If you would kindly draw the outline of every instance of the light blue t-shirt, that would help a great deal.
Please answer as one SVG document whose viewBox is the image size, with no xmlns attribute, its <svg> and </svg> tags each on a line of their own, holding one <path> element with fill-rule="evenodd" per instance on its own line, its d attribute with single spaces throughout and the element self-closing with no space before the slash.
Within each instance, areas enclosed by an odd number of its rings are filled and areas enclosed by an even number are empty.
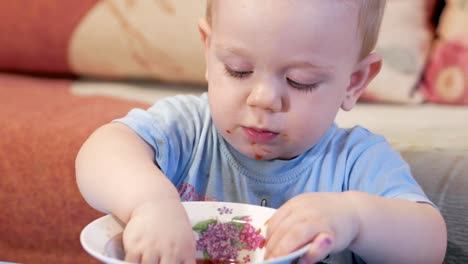
<svg viewBox="0 0 468 264">
<path fill-rule="evenodd" d="M 341 192 L 352 190 L 365 192 L 388 198 L 399 198 L 414 201 L 431 203 L 412 176 L 408 165 L 383 137 L 376 135 L 361 127 L 355 127 L 351 129 L 342 129 L 333 124 L 317 144 L 301 155 L 291 160 L 277 160 L 267 161 L 257 160 L 244 156 L 227 143 L 218 132 L 211 119 L 206 93 L 201 96 L 181 95 L 160 100 L 147 110 L 137 109 L 133 110 L 125 117 L 117 120 L 129 126 L 155 150 L 155 162 L 177 188 L 183 201 L 210 200 L 247 203 L 277 208 L 296 195 L 307 192 Z"/>
</svg>

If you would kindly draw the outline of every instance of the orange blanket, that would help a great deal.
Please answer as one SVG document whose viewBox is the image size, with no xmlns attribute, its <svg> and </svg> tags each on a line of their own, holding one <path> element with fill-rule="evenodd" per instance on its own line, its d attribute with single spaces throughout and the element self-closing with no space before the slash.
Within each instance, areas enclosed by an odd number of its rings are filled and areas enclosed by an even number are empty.
<svg viewBox="0 0 468 264">
<path fill-rule="evenodd" d="M 26 263 L 97 263 L 82 248 L 79 242 L 79 235 L 82 228 L 101 214 L 88 206 L 79 193 L 75 180 L 74 160 L 82 143 L 97 127 L 125 114 L 133 107 L 147 107 L 140 103 L 101 97 L 79 97 L 69 93 L 72 80 L 25 77 L 0 73 L 0 201 L 1 207 L 0 222 L 0 261 L 6 261 Z"/>
</svg>

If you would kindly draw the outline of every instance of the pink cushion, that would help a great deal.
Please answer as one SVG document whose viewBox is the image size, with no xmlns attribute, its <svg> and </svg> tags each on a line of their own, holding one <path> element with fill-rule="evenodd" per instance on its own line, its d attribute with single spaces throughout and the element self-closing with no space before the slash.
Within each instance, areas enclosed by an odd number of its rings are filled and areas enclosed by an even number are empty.
<svg viewBox="0 0 468 264">
<path fill-rule="evenodd" d="M 422 87 L 427 100 L 437 103 L 465 105 L 468 105 L 468 26 L 468 4 L 462 4 L 463 1 L 459 1 L 449 0 L 444 10 L 437 30 L 438 34 L 438 40 L 432 52 Z"/>
</svg>

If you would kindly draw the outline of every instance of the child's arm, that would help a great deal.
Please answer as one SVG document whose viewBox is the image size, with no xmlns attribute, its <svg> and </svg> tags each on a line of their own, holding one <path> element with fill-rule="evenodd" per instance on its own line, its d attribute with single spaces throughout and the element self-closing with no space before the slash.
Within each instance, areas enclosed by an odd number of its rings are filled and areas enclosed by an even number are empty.
<svg viewBox="0 0 468 264">
<path fill-rule="evenodd" d="M 315 263 L 329 254 L 338 252 L 346 248 L 350 249 L 362 258 L 368 263 L 442 263 L 447 243 L 445 222 L 439 212 L 429 204 L 418 203 L 405 200 L 384 198 L 360 192 L 347 192 L 343 193 L 310 193 L 297 196 L 281 207 L 269 223 L 267 249 L 270 257 L 283 255 L 308 242 L 313 242 L 309 252 L 302 258 L 308 263 Z"/>
<path fill-rule="evenodd" d="M 180 201 L 179 196 L 174 186 L 154 163 L 154 150 L 127 126 L 120 123 L 111 123 L 100 128 L 92 134 L 82 147 L 76 159 L 76 175 L 79 188 L 86 201 L 93 207 L 100 211 L 113 214 L 127 224 L 124 231 L 123 240 L 126 251 L 126 260 L 130 261 L 147 263 L 163 259 L 168 263 L 193 263 L 195 256 L 195 243 L 187 216 Z"/>
<path fill-rule="evenodd" d="M 442 216 L 432 205 L 425 203 L 418 203 L 410 201 L 398 199 L 390 199 L 359 192 L 351 192 L 349 195 L 351 200 L 358 212 L 360 226 L 358 235 L 349 248 L 362 257 L 369 263 L 442 263 L 444 258 L 447 242 L 446 226 Z"/>
</svg>

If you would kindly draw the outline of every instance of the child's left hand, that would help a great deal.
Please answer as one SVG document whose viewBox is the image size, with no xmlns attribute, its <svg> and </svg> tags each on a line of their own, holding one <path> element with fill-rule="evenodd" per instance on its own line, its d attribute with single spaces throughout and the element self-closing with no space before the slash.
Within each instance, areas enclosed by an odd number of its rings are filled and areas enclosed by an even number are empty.
<svg viewBox="0 0 468 264">
<path fill-rule="evenodd" d="M 329 254 L 341 251 L 349 246 L 351 242 L 355 239 L 359 231 L 359 220 L 354 206 L 346 193 L 306 193 L 297 196 L 290 200 L 277 210 L 268 223 L 267 240 L 266 246 L 267 258 L 277 257 L 288 254 L 297 249 L 310 243 L 310 248 L 306 254 L 301 258 L 301 263 L 314 263 L 324 258 Z"/>
</svg>

